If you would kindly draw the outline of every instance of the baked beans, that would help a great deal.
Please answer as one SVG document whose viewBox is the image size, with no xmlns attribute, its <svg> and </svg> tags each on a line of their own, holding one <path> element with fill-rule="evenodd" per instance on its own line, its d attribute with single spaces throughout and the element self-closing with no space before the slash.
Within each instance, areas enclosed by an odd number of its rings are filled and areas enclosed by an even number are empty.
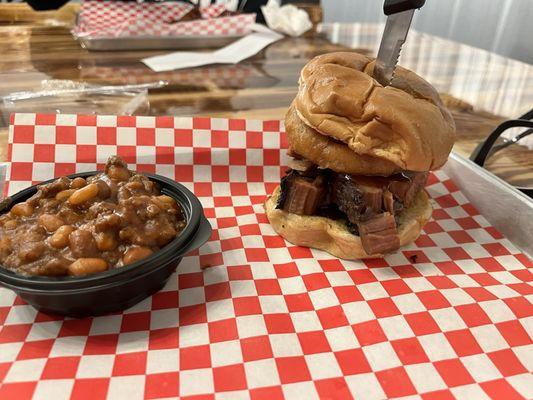
<svg viewBox="0 0 533 400">
<path fill-rule="evenodd" d="M 130 264 L 147 257 L 159 250 L 177 236 L 184 228 L 186 224 L 180 205 L 171 197 L 161 193 L 157 184 L 141 174 L 128 170 L 127 166 L 118 156 L 109 158 L 103 173 L 86 178 L 60 178 L 48 184 L 39 186 L 37 192 L 26 201 L 14 205 L 10 211 L 0 216 L 0 262 L 3 267 L 24 275 L 60 276 L 64 275 L 81 276 L 100 272 Z"/>
</svg>

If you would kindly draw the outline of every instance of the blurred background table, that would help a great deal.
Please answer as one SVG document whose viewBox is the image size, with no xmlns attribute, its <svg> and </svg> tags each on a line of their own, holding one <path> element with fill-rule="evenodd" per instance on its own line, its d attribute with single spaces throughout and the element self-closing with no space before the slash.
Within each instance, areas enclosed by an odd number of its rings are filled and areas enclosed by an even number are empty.
<svg viewBox="0 0 533 400">
<path fill-rule="evenodd" d="M 90 52 L 80 47 L 70 34 L 76 7 L 65 7 L 57 12 L 37 15 L 25 9 L 23 5 L 0 5 L 0 97 L 22 91 L 34 91 L 41 88 L 43 81 L 60 80 L 73 84 L 118 85 L 166 82 L 164 87 L 148 90 L 148 103 L 138 104 L 135 114 L 186 116 L 191 115 L 236 118 L 281 119 L 296 93 L 300 69 L 314 56 L 327 52 L 351 49 L 375 56 L 383 28 L 382 24 L 321 24 L 316 32 L 300 38 L 286 38 L 270 46 L 255 56 L 236 65 L 216 65 L 170 72 L 154 73 L 138 60 L 145 57 L 164 53 L 160 51 Z M 452 111 L 457 124 L 458 138 L 455 150 L 466 157 L 503 119 L 516 118 L 533 106 L 533 66 L 482 50 L 426 34 L 411 31 L 399 63 L 429 80 L 437 88 Z M 512 145 L 489 159 L 486 168 L 514 185 L 533 186 L 533 152 L 522 146 Z M 0 102 L 0 162 L 7 159 L 7 134 L 8 116 L 13 109 Z M 117 113 L 117 104 L 103 101 L 92 105 L 92 110 L 102 114 Z M 29 103 L 14 110 L 33 112 L 50 111 L 42 100 L 33 105 Z M 66 110 L 74 105 L 64 104 Z M 56 111 L 65 111 L 61 105 Z"/>
</svg>

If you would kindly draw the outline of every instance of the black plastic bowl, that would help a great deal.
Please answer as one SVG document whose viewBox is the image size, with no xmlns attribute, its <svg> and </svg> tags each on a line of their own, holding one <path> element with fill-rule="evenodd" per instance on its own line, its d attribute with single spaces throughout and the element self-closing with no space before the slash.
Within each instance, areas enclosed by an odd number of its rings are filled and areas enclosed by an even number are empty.
<svg viewBox="0 0 533 400">
<path fill-rule="evenodd" d="M 105 314 L 129 308 L 162 288 L 176 268 L 185 254 L 200 247 L 210 238 L 212 230 L 210 225 L 203 213 L 203 209 L 197 197 L 181 184 L 159 175 L 144 173 L 150 179 L 159 184 L 163 193 L 172 197 L 180 204 L 185 215 L 187 224 L 183 231 L 171 242 L 157 252 L 146 258 L 127 266 L 82 277 L 56 277 L 24 276 L 0 266 L 0 284 L 14 291 L 24 300 L 39 310 L 44 312 L 76 317 Z M 0 212 L 7 212 L 13 204 L 24 201 L 33 195 L 37 190 L 37 184 L 18 193 L 4 201 Z M 69 175 L 69 178 L 93 176 L 101 171 L 94 171 Z M 40 183 L 42 184 L 52 182 L 52 180 Z"/>
</svg>

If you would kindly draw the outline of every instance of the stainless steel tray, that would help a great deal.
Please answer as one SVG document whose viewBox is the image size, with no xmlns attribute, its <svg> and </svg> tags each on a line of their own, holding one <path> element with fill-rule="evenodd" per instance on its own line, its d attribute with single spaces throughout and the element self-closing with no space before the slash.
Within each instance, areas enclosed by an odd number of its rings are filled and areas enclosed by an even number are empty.
<svg viewBox="0 0 533 400">
<path fill-rule="evenodd" d="M 533 259 L 533 200 L 507 183 L 471 161 L 453 152 L 448 161 L 442 169 L 454 182 L 468 199 L 487 220 L 509 240 L 529 257 Z"/>
<path fill-rule="evenodd" d="M 225 46 L 242 37 L 242 35 L 229 35 L 227 36 L 171 36 L 165 37 L 151 36 L 115 38 L 111 37 L 106 38 L 78 37 L 78 40 L 83 48 L 94 51 L 119 51 L 142 50 L 162 50 L 169 49 L 182 50 L 184 49 L 217 48 Z"/>
</svg>

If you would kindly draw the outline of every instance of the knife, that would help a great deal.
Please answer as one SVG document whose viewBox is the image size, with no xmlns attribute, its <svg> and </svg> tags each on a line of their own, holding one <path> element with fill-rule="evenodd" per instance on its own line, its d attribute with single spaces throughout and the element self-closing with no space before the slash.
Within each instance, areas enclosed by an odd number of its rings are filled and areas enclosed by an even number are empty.
<svg viewBox="0 0 533 400">
<path fill-rule="evenodd" d="M 390 85 L 403 43 L 405 42 L 415 10 L 421 7 L 425 4 L 425 0 L 385 0 L 383 10 L 387 18 L 385 28 L 380 45 L 373 73 L 374 77 L 381 85 L 386 86 Z"/>
</svg>

